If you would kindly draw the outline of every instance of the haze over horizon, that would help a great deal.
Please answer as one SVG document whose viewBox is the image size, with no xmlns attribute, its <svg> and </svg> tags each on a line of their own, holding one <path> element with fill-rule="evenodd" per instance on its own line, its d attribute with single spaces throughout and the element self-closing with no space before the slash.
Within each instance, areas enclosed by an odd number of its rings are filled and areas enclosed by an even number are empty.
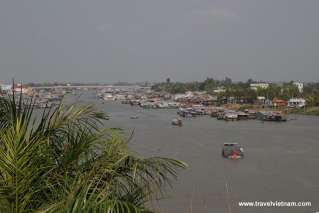
<svg viewBox="0 0 319 213">
<path fill-rule="evenodd" d="M 209 77 L 221 79 L 227 76 L 236 81 L 245 81 L 249 78 L 268 81 L 319 81 L 319 29 L 318 25 L 319 15 L 319 0 L 269 0 L 265 1 L 245 0 L 160 0 L 90 0 L 64 0 L 44 1 L 29 0 L 27 1 L 1 1 L 0 6 L 0 81 L 10 82 L 12 78 L 25 82 L 46 82 L 50 81 L 71 82 L 123 82 L 164 81 L 168 77 L 175 81 L 199 81 Z"/>
</svg>

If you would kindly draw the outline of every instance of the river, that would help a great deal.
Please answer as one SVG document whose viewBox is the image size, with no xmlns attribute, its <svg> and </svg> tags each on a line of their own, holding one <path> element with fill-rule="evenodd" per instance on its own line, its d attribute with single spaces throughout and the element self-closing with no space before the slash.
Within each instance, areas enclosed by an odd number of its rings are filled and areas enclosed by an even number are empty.
<svg viewBox="0 0 319 213">
<path fill-rule="evenodd" d="M 235 122 L 219 121 L 209 116 L 183 120 L 184 125 L 180 128 L 170 125 L 171 120 L 176 117 L 176 110 L 146 110 L 136 107 L 114 103 L 102 103 L 91 98 L 84 102 L 95 102 L 97 108 L 111 115 L 111 120 L 106 122 L 106 126 L 123 128 L 127 132 L 134 131 L 134 136 L 129 146 L 137 153 L 146 156 L 164 156 L 176 158 L 185 161 L 190 167 L 184 171 L 180 171 L 178 179 L 172 188 L 162 200 L 152 203 L 152 207 L 164 213 L 233 213 L 280 212 L 294 213 L 319 211 L 319 117 L 303 116 L 290 116 L 290 120 L 284 123 L 262 122 L 254 120 Z M 312 201 L 312 207 L 239 207 L 238 202 L 242 201 Z M 243 145 L 245 149 L 245 158 L 241 160 L 229 160 L 221 157 L 221 149 L 224 142 L 237 142 Z M 139 119 L 129 119 L 133 115 L 139 115 Z"/>
</svg>

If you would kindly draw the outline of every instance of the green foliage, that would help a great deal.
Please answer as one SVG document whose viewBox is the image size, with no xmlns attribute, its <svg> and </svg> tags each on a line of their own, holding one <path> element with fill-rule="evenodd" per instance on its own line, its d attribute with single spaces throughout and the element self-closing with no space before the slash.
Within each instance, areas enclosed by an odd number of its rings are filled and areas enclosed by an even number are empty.
<svg viewBox="0 0 319 213">
<path fill-rule="evenodd" d="M 214 92 L 213 91 L 217 86 L 217 82 L 212 78 L 208 78 L 201 84 L 200 89 L 202 90 L 210 92 Z"/>
<path fill-rule="evenodd" d="M 36 117 L 32 100 L 27 103 L 23 103 L 22 97 L 17 101 L 14 96 L 10 98 L 0 99 L 0 212 L 93 212 L 111 212 L 118 213 L 153 212 L 145 207 L 145 203 L 152 199 L 160 197 L 164 193 L 163 189 L 166 185 L 170 185 L 177 176 L 177 168 L 185 168 L 185 164 L 176 160 L 158 157 L 144 158 L 133 155 L 129 150 L 121 132 L 109 129 L 101 130 L 102 122 L 107 117 L 103 114 L 97 113 L 92 106 L 83 107 L 67 106 L 61 104 L 56 108 L 43 111 L 40 117 Z"/>
<path fill-rule="evenodd" d="M 299 108 L 291 109 L 289 112 L 289 113 L 294 114 L 310 115 L 315 116 L 319 116 L 319 106 L 309 106 L 311 107 Z"/>
<path fill-rule="evenodd" d="M 319 106 L 319 96 L 311 95 L 310 95 L 306 97 L 306 100 L 307 106 Z"/>
<path fill-rule="evenodd" d="M 306 98 L 308 106 L 319 106 L 319 83 L 308 83 L 304 85 L 304 89 L 302 93 L 299 92 L 298 87 L 291 82 L 283 83 L 271 83 L 267 89 L 262 89 L 260 88 L 255 91 L 250 88 L 250 84 L 255 82 L 253 79 L 249 79 L 245 82 L 233 82 L 230 78 L 226 78 L 223 80 L 216 80 L 212 78 L 207 78 L 205 81 L 201 82 L 177 83 L 179 82 L 171 83 L 162 83 L 154 85 L 153 88 L 156 91 L 163 91 L 168 92 L 173 94 L 178 93 L 183 93 L 187 91 L 206 91 L 209 93 L 213 94 L 215 89 L 217 89 L 221 87 L 226 89 L 226 92 L 217 94 L 220 101 L 224 100 L 224 98 L 234 97 L 238 101 L 242 101 L 245 103 L 252 103 L 257 100 L 257 96 L 263 96 L 270 100 L 277 98 L 287 100 L 291 98 Z"/>
<path fill-rule="evenodd" d="M 291 82 L 289 83 L 285 83 L 282 88 L 281 91 L 281 97 L 286 100 L 290 99 L 291 98 L 296 98 L 301 96 L 301 95 L 299 91 L 297 86 L 293 85 L 293 83 Z"/>
<path fill-rule="evenodd" d="M 309 106 L 319 106 L 319 83 L 310 83 L 306 85 L 304 89 L 304 93 L 306 98 L 307 104 Z"/>
<path fill-rule="evenodd" d="M 196 82 L 190 83 L 182 83 L 174 82 L 176 83 L 169 82 L 171 83 L 162 83 L 154 85 L 152 88 L 154 91 L 163 92 L 167 92 L 173 94 L 181 93 L 185 93 L 187 91 L 198 91 L 200 86 L 200 84 Z"/>
</svg>

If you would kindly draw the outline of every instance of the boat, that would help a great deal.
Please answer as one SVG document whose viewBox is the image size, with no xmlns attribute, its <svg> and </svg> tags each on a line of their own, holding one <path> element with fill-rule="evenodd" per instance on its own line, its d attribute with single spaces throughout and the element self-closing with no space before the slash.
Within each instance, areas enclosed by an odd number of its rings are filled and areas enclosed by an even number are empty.
<svg viewBox="0 0 319 213">
<path fill-rule="evenodd" d="M 224 120 L 229 121 L 233 121 L 238 120 L 238 114 L 231 112 L 227 112 L 229 113 L 225 113 L 224 118 Z"/>
<path fill-rule="evenodd" d="M 114 96 L 110 93 L 107 93 L 103 95 L 102 99 L 105 101 L 114 101 L 115 100 Z"/>
<path fill-rule="evenodd" d="M 176 126 L 180 126 L 178 127 L 182 126 L 182 120 L 178 118 L 174 119 L 173 119 L 171 123 L 172 123 L 172 125 Z"/>
<path fill-rule="evenodd" d="M 238 119 L 239 120 L 248 120 L 249 118 L 249 114 L 243 112 L 239 112 L 237 113 Z"/>
<path fill-rule="evenodd" d="M 130 104 L 130 101 L 128 100 L 123 100 L 122 99 L 121 104 Z"/>
<path fill-rule="evenodd" d="M 195 117 L 196 117 L 196 113 L 195 113 L 190 109 L 192 108 L 180 108 L 177 113 L 179 115 L 182 117 L 188 118 Z"/>
<path fill-rule="evenodd" d="M 223 120 L 225 115 L 225 113 L 223 112 L 218 112 L 217 114 L 217 118 L 216 116 L 217 120 Z"/>
<path fill-rule="evenodd" d="M 247 109 L 244 111 L 247 115 L 248 113 L 248 119 L 256 119 L 257 117 L 257 112 L 255 110 L 251 110 Z"/>
<path fill-rule="evenodd" d="M 287 121 L 287 119 L 286 114 L 285 116 L 282 112 L 272 111 L 262 111 L 257 113 L 257 117 L 259 120 L 266 121 L 268 121 L 283 122 Z"/>
<path fill-rule="evenodd" d="M 222 112 L 217 109 L 212 109 L 209 113 L 212 118 L 216 118 L 217 117 L 219 112 Z"/>
<path fill-rule="evenodd" d="M 235 159 L 240 159 L 244 157 L 244 150 L 242 146 L 240 144 L 236 143 L 224 143 L 222 150 L 222 155 L 224 158 Z"/>
<path fill-rule="evenodd" d="M 138 119 L 140 117 L 138 115 L 134 115 L 129 118 L 131 119 Z"/>
</svg>

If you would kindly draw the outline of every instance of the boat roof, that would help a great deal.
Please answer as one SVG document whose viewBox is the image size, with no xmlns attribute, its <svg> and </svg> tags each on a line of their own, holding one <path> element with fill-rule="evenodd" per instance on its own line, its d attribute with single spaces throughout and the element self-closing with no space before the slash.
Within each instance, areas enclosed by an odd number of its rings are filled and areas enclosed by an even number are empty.
<svg viewBox="0 0 319 213">
<path fill-rule="evenodd" d="M 238 145 L 238 143 L 224 143 L 224 145 Z"/>
</svg>

